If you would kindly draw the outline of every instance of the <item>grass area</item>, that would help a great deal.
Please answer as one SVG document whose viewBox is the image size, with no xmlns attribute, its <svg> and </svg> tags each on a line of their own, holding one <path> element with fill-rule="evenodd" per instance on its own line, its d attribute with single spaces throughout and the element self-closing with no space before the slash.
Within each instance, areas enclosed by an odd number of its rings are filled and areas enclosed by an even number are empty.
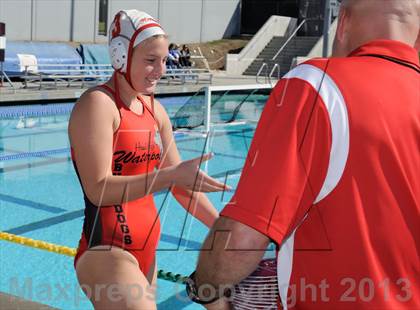
<svg viewBox="0 0 420 310">
<path fill-rule="evenodd" d="M 242 48 L 245 47 L 249 40 L 241 39 L 223 39 L 201 43 L 197 43 L 187 44 L 190 48 L 192 55 L 199 55 L 198 47 L 200 48 L 204 56 L 207 60 L 211 69 L 214 70 L 220 70 L 224 69 L 225 62 L 225 58 L 226 54 L 231 53 L 239 53 Z M 205 68 L 204 63 L 201 61 L 196 61 L 196 68 Z"/>
</svg>

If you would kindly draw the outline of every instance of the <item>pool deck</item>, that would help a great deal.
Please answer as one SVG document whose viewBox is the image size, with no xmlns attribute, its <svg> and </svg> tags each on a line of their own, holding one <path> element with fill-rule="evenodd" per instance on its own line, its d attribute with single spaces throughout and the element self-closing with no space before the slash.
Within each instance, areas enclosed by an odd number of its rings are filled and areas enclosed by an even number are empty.
<svg viewBox="0 0 420 310">
<path fill-rule="evenodd" d="M 3 293 L 0 293 L 0 309 L 9 310 L 49 310 L 56 309 L 49 306 L 38 303 L 20 298 L 15 296 Z"/>
<path fill-rule="evenodd" d="M 0 105 L 8 105 L 27 102 L 28 104 L 32 101 L 66 100 L 73 101 L 80 97 L 81 94 L 89 88 L 82 88 L 76 84 L 70 87 L 60 86 L 56 90 L 53 84 L 47 86 L 40 91 L 36 85 L 24 88 L 22 82 L 14 82 L 15 91 L 5 80 L 3 87 L 0 87 Z M 188 81 L 183 84 L 170 83 L 169 85 L 164 82 L 159 83 L 156 93 L 157 95 L 168 94 L 191 94 L 210 84 L 206 83 L 202 83 L 196 84 Z M 251 84 L 257 84 L 255 76 L 236 76 L 228 75 L 222 71 L 213 72 L 213 77 L 212 86 L 246 85 Z"/>
</svg>

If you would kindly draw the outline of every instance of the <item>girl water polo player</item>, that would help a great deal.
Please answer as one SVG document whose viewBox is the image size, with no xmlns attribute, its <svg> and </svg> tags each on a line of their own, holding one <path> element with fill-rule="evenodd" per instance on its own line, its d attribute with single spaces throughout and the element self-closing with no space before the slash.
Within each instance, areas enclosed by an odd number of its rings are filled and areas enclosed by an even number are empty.
<svg viewBox="0 0 420 310">
<path fill-rule="evenodd" d="M 83 94 L 74 107 L 69 123 L 69 135 L 74 166 L 83 190 L 85 203 L 85 215 L 82 234 L 75 260 L 75 268 L 80 285 L 96 309 L 155 309 L 154 288 L 156 281 L 155 253 L 160 234 L 159 218 L 153 199 L 154 192 L 170 188 L 177 201 L 209 228 L 218 216 L 218 212 L 202 192 L 213 192 L 225 190 L 225 185 L 210 177 L 199 169 L 200 162 L 211 158 L 211 153 L 182 163 L 174 140 L 171 123 L 163 107 L 153 96 L 158 80 L 164 72 L 168 48 L 168 41 L 164 31 L 157 21 L 148 14 L 134 10 L 125 10 L 117 13 L 110 29 L 109 47 L 114 73 L 111 79 L 101 86 L 95 87 Z M 195 206 L 190 210 L 188 205 Z"/>
</svg>

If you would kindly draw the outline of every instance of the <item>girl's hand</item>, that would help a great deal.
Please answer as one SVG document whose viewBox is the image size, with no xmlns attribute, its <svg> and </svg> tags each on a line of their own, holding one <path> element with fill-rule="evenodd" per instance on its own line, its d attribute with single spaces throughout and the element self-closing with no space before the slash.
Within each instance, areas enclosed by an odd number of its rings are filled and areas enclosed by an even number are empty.
<svg viewBox="0 0 420 310">
<path fill-rule="evenodd" d="M 199 168 L 201 163 L 210 159 L 214 156 L 211 152 L 200 157 L 195 158 L 190 160 L 184 161 L 175 166 L 175 178 L 174 182 L 176 186 L 186 189 L 199 192 L 216 192 L 226 190 L 231 190 L 230 187 L 220 182 L 209 176 Z"/>
</svg>

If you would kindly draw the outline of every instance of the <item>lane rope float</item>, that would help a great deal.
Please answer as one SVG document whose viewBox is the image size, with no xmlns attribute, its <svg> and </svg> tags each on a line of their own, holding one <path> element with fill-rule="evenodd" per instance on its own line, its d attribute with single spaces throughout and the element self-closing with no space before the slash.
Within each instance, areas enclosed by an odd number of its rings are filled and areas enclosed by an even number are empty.
<svg viewBox="0 0 420 310">
<path fill-rule="evenodd" d="M 54 253 L 71 257 L 75 256 L 77 252 L 75 248 L 68 247 L 30 238 L 8 233 L 4 232 L 0 232 L 0 240 L 2 240 L 42 250 Z M 168 271 L 160 269 L 157 273 L 157 277 L 160 279 L 176 283 L 184 284 L 188 277 Z"/>
</svg>

